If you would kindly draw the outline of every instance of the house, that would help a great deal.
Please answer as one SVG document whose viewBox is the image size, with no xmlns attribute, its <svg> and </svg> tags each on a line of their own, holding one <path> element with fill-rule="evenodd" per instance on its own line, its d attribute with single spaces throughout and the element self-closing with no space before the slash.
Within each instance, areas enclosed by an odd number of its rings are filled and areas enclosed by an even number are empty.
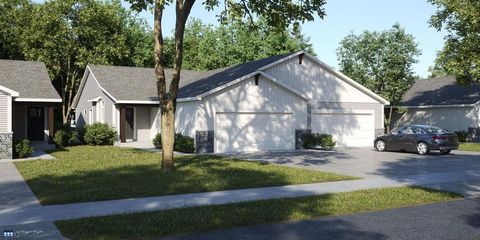
<svg viewBox="0 0 480 240">
<path fill-rule="evenodd" d="M 371 146 L 376 135 L 383 133 L 384 107 L 387 101 L 351 79 L 303 51 L 293 53 L 274 56 L 225 68 L 204 72 L 182 71 L 176 116 L 176 132 L 195 138 L 196 152 L 217 152 L 289 150 L 298 148 L 298 137 L 302 132 L 309 131 L 332 134 L 339 146 Z M 158 102 L 154 74 L 154 69 L 129 67 L 89 65 L 86 70 L 77 95 L 74 100 L 76 111 L 76 125 L 82 126 L 96 122 L 104 122 L 117 129 L 121 143 L 133 141 L 151 143 L 151 139 L 160 131 Z M 171 77 L 171 70 L 167 70 L 166 77 Z"/>
<path fill-rule="evenodd" d="M 14 140 L 27 139 L 38 145 L 47 145 L 53 143 L 54 114 L 54 108 L 60 105 L 62 101 L 52 84 L 47 71 L 45 64 L 41 62 L 9 60 L 0 60 L 0 159 L 8 158 L 12 158 L 12 146 Z"/>
<path fill-rule="evenodd" d="M 406 93 L 403 97 L 403 105 L 407 111 L 402 114 L 396 114 L 393 118 L 394 126 L 409 124 L 425 124 L 437 126 L 452 131 L 463 131 L 469 128 L 476 128 L 480 127 L 480 87 L 477 83 L 468 86 L 464 86 L 457 83 L 454 77 L 443 77 L 441 78 L 434 78 L 417 80 L 413 86 Z"/>
</svg>

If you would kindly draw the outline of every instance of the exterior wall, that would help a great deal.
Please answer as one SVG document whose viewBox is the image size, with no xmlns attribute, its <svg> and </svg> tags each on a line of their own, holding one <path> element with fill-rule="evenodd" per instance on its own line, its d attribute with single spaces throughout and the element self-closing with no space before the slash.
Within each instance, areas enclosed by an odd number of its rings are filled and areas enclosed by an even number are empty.
<svg viewBox="0 0 480 240">
<path fill-rule="evenodd" d="M 306 128 L 307 122 L 307 105 L 305 100 L 293 94 L 289 91 L 265 78 L 260 77 L 256 87 L 254 78 L 251 78 L 229 87 L 208 97 L 201 102 L 196 111 L 196 131 L 211 131 L 215 129 L 215 120 L 217 112 L 261 112 L 292 113 L 294 121 L 293 126 L 296 129 L 302 129 Z M 294 134 L 294 128 L 291 133 Z"/>
<path fill-rule="evenodd" d="M 10 98 L 11 99 L 9 95 L 0 91 L 0 133 L 5 133 L 10 132 L 9 127 L 9 121 L 10 111 L 8 102 Z"/>
<path fill-rule="evenodd" d="M 191 102 L 180 102 L 177 104 L 176 119 L 175 124 L 176 128 L 176 132 L 185 135 L 190 136 L 195 138 L 197 129 L 196 128 L 196 123 L 197 117 L 198 111 L 201 104 L 199 101 L 193 101 Z"/>
<path fill-rule="evenodd" d="M 12 159 L 13 157 L 13 138 L 12 133 L 0 133 L 0 159 Z"/>
<path fill-rule="evenodd" d="M 96 104 L 99 108 L 101 104 L 97 104 L 87 101 L 97 97 L 101 97 L 101 101 L 105 101 L 105 122 L 110 126 L 115 127 L 116 125 L 114 121 L 113 122 L 114 107 L 113 100 L 102 91 L 91 73 L 87 78 L 82 92 L 81 93 L 76 110 L 76 123 L 77 127 L 82 127 L 88 123 L 89 119 L 90 109 L 92 109 L 92 116 L 93 122 L 97 122 L 97 113 Z M 84 114 L 86 109 L 86 115 Z"/>
<path fill-rule="evenodd" d="M 432 125 L 452 131 L 466 131 L 470 127 L 480 127 L 479 105 L 475 107 L 453 107 L 439 108 L 417 109 L 407 109 L 407 112 L 403 114 L 396 114 L 392 116 L 393 126 L 395 127 L 412 124 L 425 124 Z"/>
<path fill-rule="evenodd" d="M 265 72 L 281 82 L 306 95 L 306 96 L 314 101 L 329 102 L 348 102 L 377 103 L 379 102 L 365 93 L 341 79 L 306 56 L 300 65 L 297 57 L 296 57 L 265 70 Z"/>
<path fill-rule="evenodd" d="M 150 112 L 151 108 L 149 107 L 136 107 L 135 110 L 135 118 L 136 136 L 136 140 L 140 142 L 151 142 L 152 138 L 149 136 L 151 136 L 150 132 L 151 128 L 151 118 L 150 120 L 151 115 Z"/>
<path fill-rule="evenodd" d="M 345 102 L 341 103 L 321 102 L 311 102 L 310 105 L 312 110 L 319 109 L 335 109 L 358 110 L 373 110 L 375 117 L 375 129 L 384 129 L 384 105 L 379 103 L 365 103 Z"/>
</svg>

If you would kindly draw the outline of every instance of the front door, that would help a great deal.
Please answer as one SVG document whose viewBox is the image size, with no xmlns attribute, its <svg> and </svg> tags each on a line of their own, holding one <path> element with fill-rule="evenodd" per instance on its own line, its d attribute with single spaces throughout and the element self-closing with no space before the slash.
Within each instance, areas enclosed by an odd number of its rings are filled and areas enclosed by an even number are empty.
<svg viewBox="0 0 480 240">
<path fill-rule="evenodd" d="M 134 139 L 134 108 L 126 108 L 125 111 L 126 120 L 125 129 L 125 138 L 128 139 Z"/>
<path fill-rule="evenodd" d="M 28 107 L 27 112 L 28 115 L 27 120 L 27 136 L 30 141 L 44 141 L 44 131 L 45 123 L 44 112 L 44 108 L 42 107 Z"/>
</svg>

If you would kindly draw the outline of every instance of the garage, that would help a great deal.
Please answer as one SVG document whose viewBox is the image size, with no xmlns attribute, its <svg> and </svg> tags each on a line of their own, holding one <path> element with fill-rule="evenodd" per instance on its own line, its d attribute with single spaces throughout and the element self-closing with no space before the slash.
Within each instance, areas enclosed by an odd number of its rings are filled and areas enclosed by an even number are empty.
<svg viewBox="0 0 480 240">
<path fill-rule="evenodd" d="M 374 112 L 369 110 L 358 110 L 354 111 L 342 110 L 325 110 L 323 111 L 317 111 L 312 113 L 312 132 L 331 134 L 336 142 L 337 146 L 348 147 L 359 147 L 372 146 L 375 134 L 375 125 Z"/>
<path fill-rule="evenodd" d="M 282 150 L 290 150 L 295 149 L 294 131 L 293 124 L 293 113 L 241 113 L 237 112 L 235 113 L 217 113 L 215 123 L 215 152 L 263 151 Z"/>
</svg>

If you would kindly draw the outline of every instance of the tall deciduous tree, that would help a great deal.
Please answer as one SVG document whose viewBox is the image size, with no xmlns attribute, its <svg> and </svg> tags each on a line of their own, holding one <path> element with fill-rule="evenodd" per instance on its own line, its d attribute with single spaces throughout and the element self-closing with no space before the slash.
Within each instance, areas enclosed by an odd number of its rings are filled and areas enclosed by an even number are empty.
<svg viewBox="0 0 480 240">
<path fill-rule="evenodd" d="M 66 123 L 71 109 L 72 101 L 84 70 L 87 64 L 107 64 L 141 66 L 153 66 L 153 57 L 150 51 L 153 45 L 153 38 L 152 33 L 145 22 L 135 17 L 117 1 L 79 0 L 53 0 L 42 3 L 32 3 L 27 0 L 0 0 L 0 26 L 7 26 L 0 29 L 0 37 L 2 41 L 0 49 L 2 57 L 13 59 L 37 60 L 45 63 L 56 88 L 61 95 L 63 100 L 62 114 L 64 123 Z M 3 8 L 9 11 L 4 13 Z"/>
<path fill-rule="evenodd" d="M 340 46 L 337 50 L 337 55 L 339 62 L 340 69 L 343 73 L 390 101 L 392 107 L 400 104 L 403 94 L 411 87 L 414 82 L 413 64 L 417 62 L 417 58 L 421 53 L 413 36 L 407 33 L 399 24 L 394 24 L 390 30 L 379 32 L 365 31 L 358 35 L 352 33 L 347 36 L 340 42 Z M 390 126 L 392 111 L 391 106 L 389 116 L 386 120 L 386 127 L 388 131 Z"/>
<path fill-rule="evenodd" d="M 255 27 L 244 21 L 231 21 L 224 23 L 217 27 L 210 25 L 203 24 L 201 20 L 197 19 L 193 19 L 187 23 L 184 38 L 184 51 L 183 68 L 194 70 L 208 70 L 220 68 L 263 58 L 270 56 L 292 52 L 300 50 L 304 50 L 314 55 L 313 47 L 308 38 L 302 34 L 300 28 L 278 29 L 268 25 L 262 20 L 255 21 Z M 166 60 L 166 66 L 171 67 L 173 64 L 170 56 L 174 56 L 174 38 L 165 38 L 165 45 L 169 47 L 165 50 Z"/>
<path fill-rule="evenodd" d="M 154 48 L 155 70 L 158 96 L 160 104 L 161 114 L 162 160 L 162 169 L 167 170 L 174 170 L 174 164 L 173 147 L 174 143 L 176 102 L 183 60 L 183 53 L 185 28 L 188 18 L 196 0 L 127 0 L 131 3 L 133 8 L 139 11 L 152 7 L 154 12 Z M 223 21 L 247 18 L 252 22 L 256 18 L 261 17 L 266 21 L 267 25 L 276 27 L 278 29 L 285 29 L 289 26 L 298 22 L 310 21 L 314 20 L 315 14 L 323 19 L 325 0 L 230 0 L 226 1 L 212 0 L 203 0 L 202 4 L 208 11 L 220 6 L 221 2 L 223 3 L 222 12 L 219 17 Z M 173 68 L 173 76 L 167 80 L 165 73 L 165 48 L 162 25 L 164 10 L 170 4 L 174 6 L 176 15 L 175 22 L 174 38 L 175 44 L 175 54 Z"/>
<path fill-rule="evenodd" d="M 444 29 L 449 33 L 445 38 L 446 42 L 442 51 L 442 55 L 436 60 L 440 62 L 437 66 L 445 69 L 447 73 L 455 76 L 460 83 L 469 83 L 475 81 L 480 82 L 480 1 L 476 0 L 429 0 L 429 2 L 438 7 L 437 12 L 430 18 L 430 24 L 438 30 Z"/>
</svg>

